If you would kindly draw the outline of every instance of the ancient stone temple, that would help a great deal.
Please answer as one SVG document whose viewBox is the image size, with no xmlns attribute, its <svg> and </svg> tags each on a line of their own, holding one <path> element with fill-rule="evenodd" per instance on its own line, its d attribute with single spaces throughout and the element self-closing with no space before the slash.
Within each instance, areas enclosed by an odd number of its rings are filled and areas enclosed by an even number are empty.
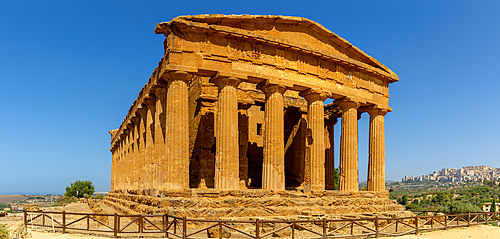
<svg viewBox="0 0 500 239">
<path fill-rule="evenodd" d="M 299 17 L 234 15 L 199 15 L 178 17 L 169 22 L 158 23 L 154 32 L 165 36 L 163 57 L 147 83 L 140 92 L 120 127 L 111 131 L 112 173 L 112 191 L 106 201 L 124 211 L 162 212 L 173 208 L 186 207 L 186 211 L 203 206 L 198 203 L 208 198 L 215 200 L 229 197 L 247 210 L 251 210 L 245 200 L 254 198 L 273 197 L 277 203 L 287 201 L 288 205 L 253 205 L 283 208 L 275 210 L 277 214 L 301 214 L 288 206 L 306 205 L 308 209 L 329 213 L 402 211 L 385 193 L 385 158 L 384 117 L 389 111 L 389 84 L 398 81 L 398 76 L 385 66 L 350 43 L 314 21 Z M 369 137 L 369 165 L 358 165 L 358 120 L 363 113 L 370 114 Z M 368 168 L 368 191 L 358 192 L 358 170 L 359 166 Z M 334 190 L 334 153 L 340 154 L 338 190 Z M 181 207 L 171 200 L 181 197 L 186 203 L 191 198 L 197 199 Z M 334 134 L 341 134 L 340 149 L 334 149 Z M 341 123 L 341 132 L 334 132 L 334 124 Z M 215 213 L 220 216 L 235 215 L 226 211 Z M 203 216 L 190 210 L 188 216 Z M 333 99 L 333 103 L 324 105 L 326 99 Z M 309 200 L 309 204 L 296 201 Z M 253 213 L 239 213 L 243 216 Z"/>
</svg>

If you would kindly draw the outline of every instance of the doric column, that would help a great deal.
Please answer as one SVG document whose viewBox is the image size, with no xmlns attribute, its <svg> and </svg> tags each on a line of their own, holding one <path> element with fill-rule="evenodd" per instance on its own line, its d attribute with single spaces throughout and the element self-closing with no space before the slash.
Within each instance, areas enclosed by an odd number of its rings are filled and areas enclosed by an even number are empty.
<svg viewBox="0 0 500 239">
<path fill-rule="evenodd" d="M 344 191 L 358 191 L 358 127 L 357 123 L 358 117 L 357 109 L 360 105 L 356 102 L 345 100 L 341 100 L 338 105 L 342 108 L 341 131 L 340 163 L 340 167 L 339 190 Z"/>
<path fill-rule="evenodd" d="M 325 155 L 325 189 L 330 190 L 334 190 L 335 180 L 334 176 L 335 176 L 334 153 L 334 127 L 337 122 L 338 122 L 337 118 L 334 118 L 327 121 L 327 125 L 325 130 L 325 148 L 326 146 Z M 327 139 L 326 137 L 327 135 L 328 137 Z"/>
<path fill-rule="evenodd" d="M 188 83 L 194 76 L 184 71 L 176 71 L 167 74 L 168 83 L 166 99 L 166 114 L 165 137 L 165 153 L 166 159 L 165 186 L 166 189 L 174 189 L 189 188 L 189 128 L 188 105 Z"/>
<path fill-rule="evenodd" d="M 218 87 L 217 115 L 216 120 L 216 145 L 215 168 L 215 173 L 214 188 L 219 189 L 239 189 L 239 158 L 238 135 L 238 116 L 237 87 L 240 82 L 237 78 L 219 77 L 214 80 L 214 82 Z"/>
<path fill-rule="evenodd" d="M 135 119 L 131 119 L 134 123 L 131 130 L 131 142 L 132 142 L 130 154 L 130 163 L 128 167 L 129 169 L 127 173 L 131 178 L 131 184 L 129 189 L 139 189 L 140 177 L 141 177 L 139 169 L 137 166 L 140 162 L 139 139 L 140 136 L 138 130 L 138 124 L 139 120 Z"/>
<path fill-rule="evenodd" d="M 124 190 L 124 169 L 123 171 L 125 164 L 125 155 L 124 157 L 125 151 L 125 137 L 123 133 L 120 137 L 120 158 L 119 170 L 118 180 L 119 188 L 120 190 Z"/>
<path fill-rule="evenodd" d="M 155 157 L 153 136 L 154 134 L 154 123 L 153 121 L 155 113 L 155 98 L 150 98 L 145 101 L 146 105 L 145 106 L 146 110 L 145 133 L 146 136 L 145 141 L 146 146 L 145 151 L 144 161 L 145 163 L 144 167 L 145 189 L 149 189 L 153 188 L 154 165 Z"/>
<path fill-rule="evenodd" d="M 117 151 L 115 146 L 113 145 L 111 152 L 112 152 L 112 157 L 111 174 L 111 191 L 112 193 L 115 189 L 116 190 L 115 184 L 116 182 L 116 175 L 117 157 Z"/>
<path fill-rule="evenodd" d="M 121 179 L 122 175 L 121 170 L 123 162 L 123 155 L 122 157 L 123 149 L 123 140 L 121 136 L 117 136 L 119 137 L 117 144 L 118 142 L 118 154 L 116 170 L 115 177 L 116 180 L 115 185 L 116 190 L 121 190 Z"/>
<path fill-rule="evenodd" d="M 165 123 L 165 105 L 166 89 L 162 87 L 155 89 L 156 100 L 155 107 L 154 127 L 155 129 L 154 133 L 155 161 L 155 170 L 153 182 L 153 188 L 160 189 L 164 187 L 166 167 L 165 156 L 165 143 L 164 130 L 163 126 Z"/>
<path fill-rule="evenodd" d="M 136 173 L 138 176 L 138 180 L 137 178 L 138 184 L 137 189 L 141 189 L 141 190 L 146 188 L 146 158 L 145 160 L 146 152 L 146 132 L 147 110 L 144 105 L 141 105 L 137 112 L 139 115 L 137 123 L 137 130 L 138 134 L 137 139 L 137 144 L 138 148 L 136 164 Z"/>
<path fill-rule="evenodd" d="M 387 113 L 387 109 L 383 109 L 375 107 L 373 107 L 368 110 L 370 117 L 369 142 L 369 159 L 368 168 L 367 191 L 385 191 L 385 140 L 384 117 Z"/>
<path fill-rule="evenodd" d="M 285 190 L 284 154 L 284 113 L 283 94 L 286 90 L 286 88 L 282 86 L 272 84 L 272 85 L 263 83 L 257 87 L 264 92 L 266 101 L 265 103 L 264 124 L 265 125 L 264 132 L 263 162 L 262 169 L 262 189 L 275 190 Z"/>
<path fill-rule="evenodd" d="M 125 143 L 126 141 L 125 148 L 125 158 L 124 171 L 125 175 L 124 179 L 125 183 L 124 187 L 125 190 L 130 189 L 131 185 L 131 177 L 130 173 L 128 173 L 131 163 L 131 159 L 130 155 L 131 151 L 131 130 L 127 129 L 125 131 L 126 136 L 125 137 Z"/>
<path fill-rule="evenodd" d="M 325 189 L 325 150 L 324 127 L 324 105 L 323 101 L 327 98 L 326 94 L 311 89 L 300 93 L 308 101 L 308 114 L 307 112 L 308 130 L 310 133 L 306 140 L 307 149 L 306 154 L 305 170 L 304 187 L 304 191 L 308 192 Z"/>
</svg>

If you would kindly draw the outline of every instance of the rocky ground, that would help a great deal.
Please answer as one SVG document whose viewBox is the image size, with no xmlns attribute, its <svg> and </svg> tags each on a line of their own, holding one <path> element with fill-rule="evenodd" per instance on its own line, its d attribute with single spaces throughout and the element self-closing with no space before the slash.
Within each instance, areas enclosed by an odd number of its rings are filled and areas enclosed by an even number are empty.
<svg viewBox="0 0 500 239">
<path fill-rule="evenodd" d="M 5 217 L 0 217 L 0 224 L 4 224 L 8 227 L 11 234 L 11 238 L 41 238 L 45 239 L 56 238 L 70 239 L 83 238 L 92 238 L 96 239 L 112 237 L 112 234 L 94 234 L 78 231 L 71 232 L 63 235 L 60 231 L 54 231 L 50 228 L 43 229 L 29 226 L 29 224 L 27 229 L 23 227 L 23 214 L 10 214 Z M 418 235 L 410 235 L 398 237 L 404 239 L 427 239 L 442 238 L 446 239 L 457 238 L 497 238 L 500 233 L 500 227 L 480 225 L 468 228 L 461 228 L 451 229 L 447 231 L 441 231 L 428 232 Z M 93 212 L 87 203 L 74 203 L 63 207 L 59 207 L 43 208 L 43 210 L 89 213 Z M 100 202 L 98 204 L 104 213 L 116 213 L 113 209 Z M 284 235 L 270 235 L 275 239 L 277 236 L 286 237 L 291 237 L 289 230 L 279 232 Z M 274 230 L 272 228 L 265 228 L 264 223 L 261 228 L 263 233 Z M 253 228 L 239 228 L 239 229 L 253 234 Z M 213 233 L 212 237 L 218 238 L 218 231 L 210 231 L 207 233 Z M 296 231 L 295 237 L 299 237 L 306 231 Z M 206 231 L 195 236 L 207 237 Z M 310 225 L 312 230 L 319 229 L 314 225 Z M 226 232 L 224 231 L 222 236 L 227 237 Z M 126 237 L 135 236 L 127 233 Z M 188 227 L 190 231 L 196 229 Z M 136 235 L 138 237 L 141 235 Z"/>
</svg>

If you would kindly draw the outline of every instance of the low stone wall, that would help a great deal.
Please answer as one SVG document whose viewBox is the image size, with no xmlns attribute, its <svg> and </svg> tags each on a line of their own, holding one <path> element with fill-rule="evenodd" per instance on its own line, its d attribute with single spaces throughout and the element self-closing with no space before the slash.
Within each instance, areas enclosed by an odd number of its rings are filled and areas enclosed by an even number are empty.
<svg viewBox="0 0 500 239">
<path fill-rule="evenodd" d="M 96 200 L 92 199 L 89 198 L 87 202 L 89 207 L 94 214 L 106 214 L 106 212 L 101 208 Z M 96 218 L 96 219 L 105 224 L 108 224 L 109 222 L 108 216 L 97 215 Z M 98 226 L 103 226 L 99 224 L 98 224 Z"/>
<path fill-rule="evenodd" d="M 25 228 L 24 222 L 19 222 L 7 227 L 7 231 L 9 232 L 9 239 L 20 238 L 31 238 L 32 236 L 30 232 L 29 233 L 26 227 Z"/>
</svg>

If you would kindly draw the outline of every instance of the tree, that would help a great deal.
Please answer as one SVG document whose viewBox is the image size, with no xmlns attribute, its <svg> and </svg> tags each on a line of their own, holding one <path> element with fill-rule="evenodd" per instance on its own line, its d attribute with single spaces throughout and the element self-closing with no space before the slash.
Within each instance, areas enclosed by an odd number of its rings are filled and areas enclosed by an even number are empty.
<svg viewBox="0 0 500 239">
<path fill-rule="evenodd" d="M 404 195 L 399 199 L 398 198 L 398 203 L 400 203 L 402 205 L 407 205 L 408 203 L 408 199 L 406 194 Z"/>
<path fill-rule="evenodd" d="M 334 189 L 337 190 L 339 189 L 339 184 L 340 174 L 339 167 L 338 167 L 334 169 Z"/>
<path fill-rule="evenodd" d="M 439 204 L 442 205 L 446 202 L 450 200 L 449 199 L 447 195 L 442 191 L 438 191 L 440 192 L 437 192 L 435 196 L 432 198 L 432 202 L 435 204 Z"/>
<path fill-rule="evenodd" d="M 494 199 L 493 197 L 492 202 L 490 209 L 490 212 L 496 212 L 496 206 L 495 197 Z"/>
<path fill-rule="evenodd" d="M 437 208 L 438 211 L 453 212 L 481 212 L 481 208 L 478 207 L 474 205 L 461 202 L 457 201 L 452 201 L 454 202 L 448 202 L 441 205 Z"/>
<path fill-rule="evenodd" d="M 66 187 L 66 193 L 63 195 L 70 197 L 74 196 L 78 198 L 81 197 L 86 194 L 88 195 L 92 195 L 95 191 L 94 187 L 90 181 L 83 181 L 77 180 L 68 187 Z"/>
<path fill-rule="evenodd" d="M 406 209 L 411 211 L 415 210 L 420 206 L 416 204 L 411 203 L 413 204 L 409 204 L 405 205 Z"/>
</svg>

